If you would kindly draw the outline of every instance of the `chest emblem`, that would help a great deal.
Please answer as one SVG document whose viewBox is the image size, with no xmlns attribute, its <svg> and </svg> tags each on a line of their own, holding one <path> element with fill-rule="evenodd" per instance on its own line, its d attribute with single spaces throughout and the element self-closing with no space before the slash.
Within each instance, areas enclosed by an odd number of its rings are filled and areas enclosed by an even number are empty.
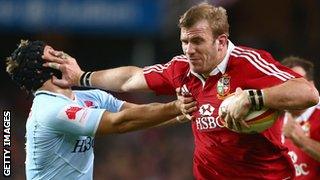
<svg viewBox="0 0 320 180">
<path fill-rule="evenodd" d="M 209 104 L 205 104 L 203 105 L 199 108 L 199 112 L 202 117 L 205 116 L 211 116 L 213 113 L 215 109 L 214 107 Z"/>
<path fill-rule="evenodd" d="M 218 93 L 217 95 L 219 99 L 223 99 L 229 94 L 230 88 L 230 81 L 231 77 L 226 74 L 224 75 L 218 80 L 217 85 L 217 93 Z"/>
<path fill-rule="evenodd" d="M 84 108 L 78 107 L 71 107 L 69 108 L 65 111 L 65 112 L 69 119 L 71 120 L 75 120 L 76 118 L 76 113 Z"/>
</svg>

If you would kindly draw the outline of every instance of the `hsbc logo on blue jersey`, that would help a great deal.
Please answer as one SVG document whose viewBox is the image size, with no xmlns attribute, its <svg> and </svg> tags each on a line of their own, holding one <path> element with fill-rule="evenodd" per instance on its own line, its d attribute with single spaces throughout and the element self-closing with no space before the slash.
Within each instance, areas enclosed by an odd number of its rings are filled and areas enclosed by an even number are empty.
<svg viewBox="0 0 320 180">
<path fill-rule="evenodd" d="M 76 140 L 76 142 L 73 150 L 72 153 L 76 153 L 79 152 L 77 153 L 85 152 L 89 150 L 94 147 L 94 138 L 87 136 L 87 137 Z"/>
<path fill-rule="evenodd" d="M 222 128 L 224 127 L 222 123 L 220 122 L 218 117 L 216 118 L 211 115 L 214 113 L 215 109 L 212 105 L 208 104 L 202 104 L 199 109 L 199 113 L 200 117 L 196 118 L 196 120 L 195 121 L 197 130 L 204 131 L 208 130 L 212 130 L 216 128 Z"/>
</svg>

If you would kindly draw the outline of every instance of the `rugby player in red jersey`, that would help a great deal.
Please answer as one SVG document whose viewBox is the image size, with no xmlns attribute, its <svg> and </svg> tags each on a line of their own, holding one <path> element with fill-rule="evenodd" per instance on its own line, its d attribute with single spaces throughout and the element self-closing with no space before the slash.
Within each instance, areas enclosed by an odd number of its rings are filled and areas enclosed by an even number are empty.
<svg viewBox="0 0 320 180">
<path fill-rule="evenodd" d="M 282 122 L 278 121 L 270 129 L 258 134 L 241 134 L 233 132 L 223 126 L 218 117 L 218 108 L 223 99 L 231 93 L 236 92 L 236 102 L 227 108 L 224 114 L 228 126 L 231 122 L 244 123 L 242 119 L 250 109 L 257 110 L 264 106 L 276 109 L 304 109 L 318 103 L 318 91 L 299 75 L 277 62 L 268 52 L 245 47 L 235 46 L 229 39 L 229 27 L 226 10 L 221 7 L 215 7 L 205 2 L 192 7 L 181 16 L 179 26 L 181 30 L 180 37 L 184 54 L 173 58 L 167 64 L 159 64 L 142 68 L 131 66 L 92 72 L 85 72 L 81 70 L 74 59 L 69 57 L 62 57 L 63 52 L 51 51 L 45 54 L 43 58 L 50 61 L 45 65 L 61 70 L 64 75 L 62 79 L 55 79 L 54 83 L 61 86 L 70 86 L 74 85 L 91 86 L 109 90 L 126 92 L 133 91 L 153 91 L 159 94 L 174 94 L 177 87 L 182 87 L 183 92 L 189 92 L 198 103 L 198 110 L 191 114 L 195 119 L 191 122 L 195 141 L 193 172 L 196 179 L 287 179 L 294 178 L 294 168 L 285 148 L 281 143 L 281 132 Z M 254 89 L 249 91 L 244 89 Z"/>
<path fill-rule="evenodd" d="M 320 103 L 316 104 L 318 105 L 302 110 L 294 110 L 286 112 L 282 117 L 284 120 L 283 134 L 285 135 L 284 143 L 289 149 L 289 154 L 294 164 L 296 172 L 296 179 L 300 180 L 309 180 L 316 179 L 320 177 Z M 290 68 L 294 71 L 298 73 L 309 81 L 313 84 L 314 75 L 313 74 L 314 71 L 312 63 L 302 58 L 291 56 L 286 58 L 282 62 L 282 64 Z"/>
</svg>

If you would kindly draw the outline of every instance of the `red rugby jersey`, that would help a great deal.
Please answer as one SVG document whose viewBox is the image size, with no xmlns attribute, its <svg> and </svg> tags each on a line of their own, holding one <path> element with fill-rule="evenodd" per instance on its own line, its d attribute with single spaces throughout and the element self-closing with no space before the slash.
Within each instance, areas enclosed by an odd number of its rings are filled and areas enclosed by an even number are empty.
<svg viewBox="0 0 320 180">
<path fill-rule="evenodd" d="M 241 134 L 233 132 L 223 127 L 218 118 L 218 108 L 224 97 L 234 92 L 237 87 L 244 89 L 260 89 L 279 84 L 293 78 L 300 76 L 274 60 L 270 54 L 261 50 L 257 50 L 245 47 L 236 47 L 229 41 L 227 54 L 223 61 L 211 72 L 209 77 L 205 79 L 200 75 L 191 71 L 189 65 L 187 58 L 183 55 L 174 57 L 171 61 L 163 65 L 159 64 L 150 66 L 144 68 L 144 75 L 149 88 L 159 94 L 175 94 L 175 88 L 182 87 L 191 93 L 198 103 L 198 110 L 192 114 L 197 118 L 192 123 L 195 144 L 194 155 L 193 172 L 196 179 L 229 179 L 233 178 L 242 179 L 280 179 L 294 177 L 294 169 L 286 150 L 287 150 L 281 143 L 281 130 L 282 122 L 278 121 L 269 129 L 259 134 Z"/>
<path fill-rule="evenodd" d="M 294 144 L 291 139 L 287 138 L 285 138 L 285 144 L 289 149 L 289 154 L 294 164 L 296 175 L 296 179 L 301 180 L 308 180 L 319 179 L 320 177 L 320 162 L 319 162 L 315 160 L 298 147 L 294 145 Z M 310 108 L 297 118 L 297 122 L 299 123 L 306 134 L 308 136 L 312 139 L 317 141 L 320 142 L 320 102 L 317 106 Z M 282 118 L 286 119 L 287 118 L 283 116 Z"/>
</svg>

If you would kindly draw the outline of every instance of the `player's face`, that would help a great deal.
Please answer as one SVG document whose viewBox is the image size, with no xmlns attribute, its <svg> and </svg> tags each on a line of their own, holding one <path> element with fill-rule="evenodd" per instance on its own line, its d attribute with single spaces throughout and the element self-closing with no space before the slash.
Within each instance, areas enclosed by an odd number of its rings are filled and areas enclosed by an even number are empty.
<svg viewBox="0 0 320 180">
<path fill-rule="evenodd" d="M 218 45 L 219 41 L 213 37 L 212 31 L 207 20 L 203 20 L 198 22 L 190 28 L 181 28 L 180 40 L 181 40 L 183 52 L 188 57 L 191 69 L 197 73 L 205 74 L 209 74 L 215 67 L 218 63 L 217 61 L 218 51 Z"/>
</svg>

